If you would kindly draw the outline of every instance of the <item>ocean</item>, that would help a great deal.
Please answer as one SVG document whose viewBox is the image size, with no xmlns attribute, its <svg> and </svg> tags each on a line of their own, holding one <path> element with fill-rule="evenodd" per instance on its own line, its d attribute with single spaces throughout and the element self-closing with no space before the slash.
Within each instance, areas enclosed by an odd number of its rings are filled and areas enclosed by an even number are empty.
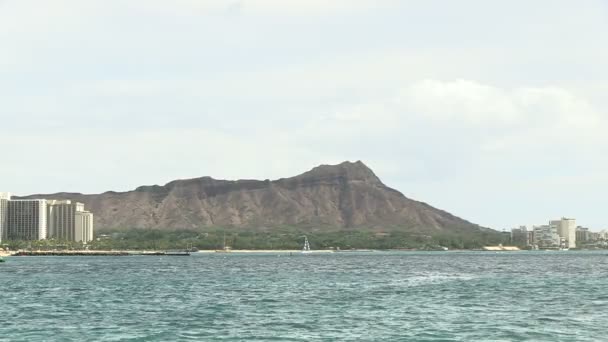
<svg viewBox="0 0 608 342">
<path fill-rule="evenodd" d="M 189 257 L 143 256 L 109 257 L 10 257 L 6 263 L 0 264 L 0 341 L 603 341 L 608 340 L 608 252 L 519 252 L 503 253 L 451 252 L 382 252 L 315 254 L 271 254 L 201 253 Z"/>
</svg>

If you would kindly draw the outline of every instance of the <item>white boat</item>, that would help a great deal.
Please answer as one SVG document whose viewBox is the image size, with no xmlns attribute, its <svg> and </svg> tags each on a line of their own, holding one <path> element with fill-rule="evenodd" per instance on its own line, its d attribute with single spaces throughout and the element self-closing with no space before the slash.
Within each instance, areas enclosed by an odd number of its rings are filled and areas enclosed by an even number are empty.
<svg viewBox="0 0 608 342">
<path fill-rule="evenodd" d="M 311 251 L 309 241 L 308 242 L 307 236 L 304 236 L 305 239 L 303 248 L 301 252 L 301 253 L 306 254 L 313 252 Z"/>
</svg>

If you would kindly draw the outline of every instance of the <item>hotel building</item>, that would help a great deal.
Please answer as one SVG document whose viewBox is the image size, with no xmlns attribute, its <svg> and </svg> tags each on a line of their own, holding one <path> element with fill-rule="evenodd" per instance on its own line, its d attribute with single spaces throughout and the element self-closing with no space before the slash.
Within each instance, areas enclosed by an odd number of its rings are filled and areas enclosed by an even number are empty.
<svg viewBox="0 0 608 342">
<path fill-rule="evenodd" d="M 93 240 L 93 214 L 89 212 L 84 211 L 80 211 L 75 213 L 75 220 L 74 241 L 81 242 L 88 242 Z"/>
<path fill-rule="evenodd" d="M 534 226 L 533 230 L 534 232 L 534 244 L 541 248 L 558 248 L 560 245 L 560 237 L 555 226 L 549 225 L 543 225 L 541 226 Z"/>
<path fill-rule="evenodd" d="M 11 197 L 10 193 L 2 192 L 0 192 L 0 242 L 2 242 L 2 240 L 6 239 L 7 230 L 8 216 L 8 201 L 9 201 Z"/>
<path fill-rule="evenodd" d="M 580 226 L 576 228 L 576 242 L 579 242 L 584 243 L 590 241 L 594 241 L 596 240 L 592 238 L 592 232 L 590 232 L 589 228 L 585 228 Z"/>
<path fill-rule="evenodd" d="M 521 246 L 525 247 L 529 245 L 530 243 L 528 231 L 526 226 L 520 226 L 519 228 L 515 228 L 511 229 L 511 243 L 517 246 Z"/>
<path fill-rule="evenodd" d="M 74 236 L 74 228 L 75 220 L 76 204 L 72 204 L 71 201 L 66 201 L 48 200 L 47 212 L 48 232 L 49 238 L 54 238 L 64 240 L 73 240 Z"/>
<path fill-rule="evenodd" d="M 46 220 L 47 216 L 47 204 L 45 199 L 35 199 L 31 200 L 8 200 L 7 240 L 42 240 L 47 238 L 47 224 Z"/>
<path fill-rule="evenodd" d="M 4 239 L 13 240 L 39 240 L 50 238 L 67 241 L 88 242 L 93 240 L 93 214 L 84 210 L 84 204 L 67 200 L 46 200 L 42 199 L 12 200 L 9 193 L 0 193 L 0 241 Z"/>
<path fill-rule="evenodd" d="M 576 248 L 576 223 L 575 219 L 567 218 L 563 218 L 560 220 L 554 220 L 550 221 L 550 226 L 557 228 L 557 232 L 562 239 L 564 239 L 566 248 Z"/>
<path fill-rule="evenodd" d="M 74 202 L 67 200 L 52 200 L 48 202 L 47 210 L 49 238 L 53 238 L 61 240 L 83 242 L 87 242 L 92 240 L 93 220 L 93 216 L 90 212 L 84 211 L 84 203 Z"/>
</svg>

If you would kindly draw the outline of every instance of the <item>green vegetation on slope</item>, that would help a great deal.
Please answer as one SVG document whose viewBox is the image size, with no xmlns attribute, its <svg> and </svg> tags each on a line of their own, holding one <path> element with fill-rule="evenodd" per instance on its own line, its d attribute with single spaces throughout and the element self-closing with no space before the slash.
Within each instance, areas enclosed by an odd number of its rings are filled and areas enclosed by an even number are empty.
<svg viewBox="0 0 608 342">
<path fill-rule="evenodd" d="M 343 230 L 329 230 L 315 231 L 299 229 L 294 227 L 282 227 L 268 231 L 222 228 L 190 230 L 153 230 L 135 229 L 98 231 L 95 239 L 87 248 L 100 250 L 111 249 L 154 249 L 158 250 L 196 248 L 203 250 L 221 249 L 226 239 L 226 245 L 236 249 L 300 249 L 303 243 L 303 235 L 307 236 L 313 249 L 339 248 L 344 249 L 435 249 L 441 246 L 453 249 L 472 249 L 500 243 L 508 243 L 499 232 L 483 231 L 475 234 L 455 233 L 438 233 L 434 235 L 396 231 L 382 232 Z M 70 249 L 83 248 L 79 243 L 50 240 L 28 242 L 24 241 L 9 241 L 5 244 L 12 249 L 28 248 L 57 249 Z"/>
</svg>

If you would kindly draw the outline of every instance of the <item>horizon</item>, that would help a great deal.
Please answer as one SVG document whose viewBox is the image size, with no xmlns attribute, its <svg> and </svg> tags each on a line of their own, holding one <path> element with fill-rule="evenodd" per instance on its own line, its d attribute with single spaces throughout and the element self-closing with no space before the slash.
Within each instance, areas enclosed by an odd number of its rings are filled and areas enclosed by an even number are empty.
<svg viewBox="0 0 608 342">
<path fill-rule="evenodd" d="M 608 47 L 601 43 L 608 28 L 608 4 L 599 0 L 580 3 L 542 0 L 532 4 L 519 0 L 500 4 L 469 0 L 452 3 L 437 1 L 311 1 L 286 3 L 277 0 L 213 1 L 105 1 L 62 0 L 44 3 L 28 0 L 0 0 L 0 106 L 0 146 L 4 146 L 0 176 L 0 190 L 23 195 L 65 192 L 95 193 L 132 190 L 139 186 L 207 176 L 219 179 L 275 179 L 298 175 L 318 165 L 360 159 L 388 186 L 417 201 L 424 202 L 476 224 L 500 230 L 565 216 L 576 218 L 578 224 L 598 231 L 608 227 L 603 216 L 603 188 L 608 187 L 607 136 Z"/>
</svg>

